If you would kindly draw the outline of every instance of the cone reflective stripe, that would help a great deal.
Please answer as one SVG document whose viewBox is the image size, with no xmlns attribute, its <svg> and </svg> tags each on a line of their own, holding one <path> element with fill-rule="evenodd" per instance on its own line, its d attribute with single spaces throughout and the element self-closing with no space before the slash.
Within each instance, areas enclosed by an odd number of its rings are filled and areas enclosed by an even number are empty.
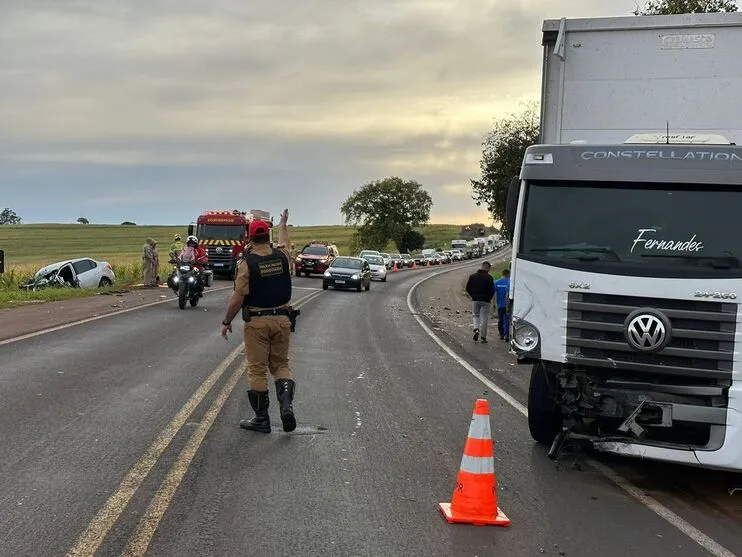
<svg viewBox="0 0 742 557">
<path fill-rule="evenodd" d="M 474 410 L 451 503 L 440 503 L 439 508 L 449 523 L 465 523 L 477 525 L 490 525 L 509 526 L 512 522 L 497 506 L 497 496 L 493 444 L 490 427 L 488 401 L 479 398 L 475 403 Z"/>
</svg>

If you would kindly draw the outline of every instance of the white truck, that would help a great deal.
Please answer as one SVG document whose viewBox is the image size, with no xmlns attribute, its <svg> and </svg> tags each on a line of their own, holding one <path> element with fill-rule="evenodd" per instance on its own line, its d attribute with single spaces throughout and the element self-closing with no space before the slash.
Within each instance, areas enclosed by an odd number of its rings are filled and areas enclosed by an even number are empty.
<svg viewBox="0 0 742 557">
<path fill-rule="evenodd" d="M 544 22 L 540 144 L 527 148 L 519 178 L 513 179 L 508 196 L 506 226 L 512 233 L 511 301 L 511 352 L 531 368 L 527 418 L 533 439 L 550 447 L 549 455 L 554 459 L 568 440 L 617 454 L 727 470 L 742 471 L 742 231 L 739 224 L 742 205 L 742 132 L 742 55 L 742 12 L 664 16 L 548 20 Z"/>
</svg>

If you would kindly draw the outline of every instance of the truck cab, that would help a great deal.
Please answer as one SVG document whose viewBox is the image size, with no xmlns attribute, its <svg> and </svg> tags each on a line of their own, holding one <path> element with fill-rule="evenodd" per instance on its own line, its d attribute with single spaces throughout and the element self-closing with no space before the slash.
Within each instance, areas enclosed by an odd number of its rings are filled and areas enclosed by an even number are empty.
<svg viewBox="0 0 742 557">
<path fill-rule="evenodd" d="M 268 212 L 260 210 L 243 211 L 236 209 L 232 210 L 212 210 L 204 211 L 197 219 L 196 225 L 189 225 L 188 234 L 195 234 L 199 239 L 200 244 L 206 249 L 209 263 L 205 266 L 215 274 L 234 278 L 237 262 L 249 243 L 248 232 L 249 225 L 253 220 L 258 219 L 268 222 L 272 238 L 272 218 Z"/>
<path fill-rule="evenodd" d="M 519 176 L 511 182 L 505 219 L 514 250 L 511 271 L 511 352 L 532 371 L 527 405 L 531 437 L 549 447 L 554 458 L 570 440 L 617 454 L 734 471 L 742 471 L 742 366 L 737 339 L 742 328 L 742 243 L 738 223 L 742 197 L 742 116 L 725 82 L 742 83 L 742 60 L 728 58 L 742 39 L 742 14 L 694 14 L 690 15 L 545 21 L 541 143 L 527 148 Z"/>
</svg>

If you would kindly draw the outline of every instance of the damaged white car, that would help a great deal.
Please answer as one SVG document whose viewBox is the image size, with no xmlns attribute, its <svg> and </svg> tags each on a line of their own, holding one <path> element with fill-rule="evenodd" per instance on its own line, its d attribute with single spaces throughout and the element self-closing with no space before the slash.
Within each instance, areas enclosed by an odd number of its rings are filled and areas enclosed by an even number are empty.
<svg viewBox="0 0 742 557">
<path fill-rule="evenodd" d="M 94 288 L 103 288 L 112 286 L 115 282 L 115 275 L 111 265 L 106 261 L 99 261 L 89 258 L 79 258 L 59 262 L 48 265 L 39 270 L 26 284 L 21 285 L 21 288 L 28 290 L 39 290 L 46 287 Z"/>
</svg>

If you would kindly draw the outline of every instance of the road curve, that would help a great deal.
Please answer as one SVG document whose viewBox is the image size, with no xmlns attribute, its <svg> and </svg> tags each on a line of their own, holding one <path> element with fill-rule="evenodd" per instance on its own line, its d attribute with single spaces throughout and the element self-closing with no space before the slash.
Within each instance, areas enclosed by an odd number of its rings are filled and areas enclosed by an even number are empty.
<svg viewBox="0 0 742 557">
<path fill-rule="evenodd" d="M 180 311 L 173 302 L 65 329 L 0 347 L 2 396 L 0 418 L 4 442 L 0 448 L 0 555 L 64 555 L 77 545 L 77 554 L 198 556 L 265 555 L 510 555 L 701 556 L 709 553 L 595 472 L 563 473 L 531 442 L 523 416 L 464 370 L 423 331 L 406 305 L 407 292 L 429 269 L 391 274 L 388 283 L 373 283 L 370 292 L 320 291 L 320 279 L 295 278 L 295 297 L 316 296 L 303 307 L 296 334 L 292 337 L 292 366 L 297 382 L 296 409 L 299 426 L 291 435 L 276 429 L 268 437 L 242 430 L 236 425 L 248 412 L 238 335 L 225 342 L 218 331 L 228 292 L 209 294 L 198 308 Z M 500 504 L 514 523 L 507 530 L 446 524 L 437 509 L 438 502 L 450 501 L 474 402 L 479 396 L 490 400 Z M 458 271 L 428 281 L 448 285 Z M 439 304 L 418 291 L 420 306 Z M 270 412 L 279 426 L 274 395 Z"/>
</svg>

